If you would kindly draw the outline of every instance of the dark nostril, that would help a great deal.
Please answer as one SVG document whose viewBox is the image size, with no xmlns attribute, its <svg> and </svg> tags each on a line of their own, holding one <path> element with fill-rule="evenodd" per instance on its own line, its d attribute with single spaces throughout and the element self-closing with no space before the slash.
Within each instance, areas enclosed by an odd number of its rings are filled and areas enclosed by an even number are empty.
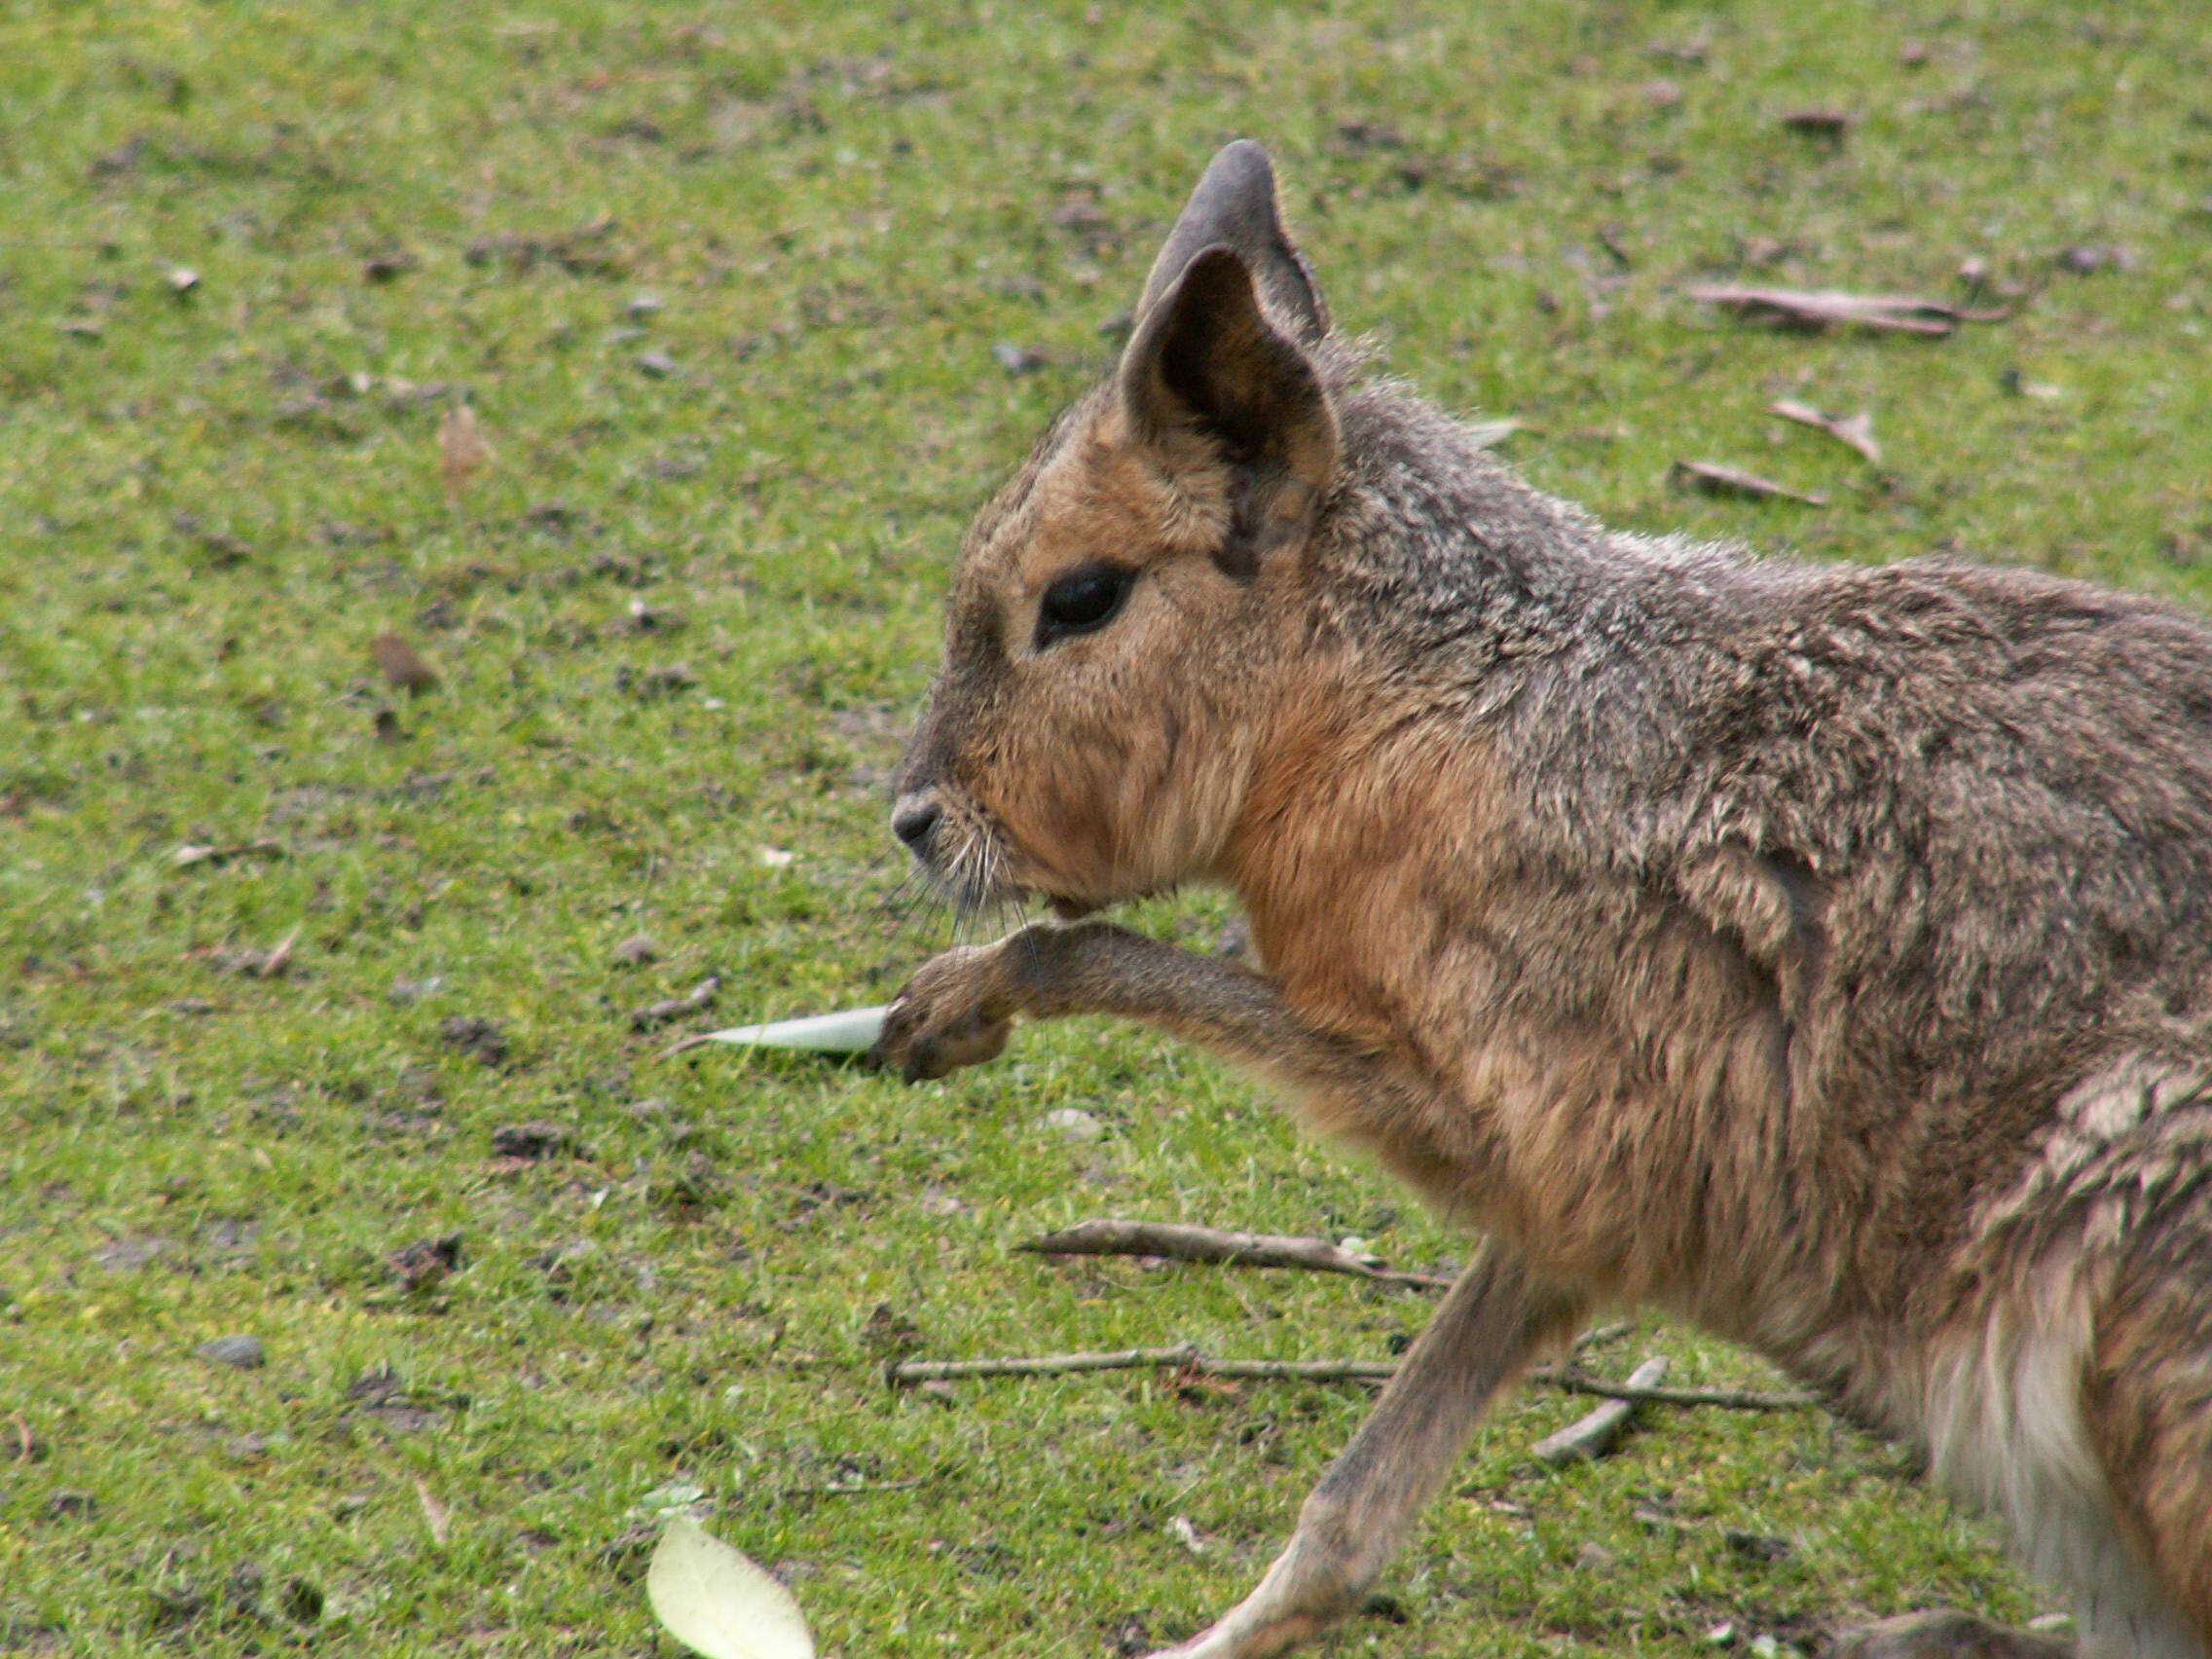
<svg viewBox="0 0 2212 1659">
<path fill-rule="evenodd" d="M 942 815 L 940 806 L 933 801 L 900 805 L 893 814 L 892 828 L 898 838 L 915 854 L 923 853 Z"/>
</svg>

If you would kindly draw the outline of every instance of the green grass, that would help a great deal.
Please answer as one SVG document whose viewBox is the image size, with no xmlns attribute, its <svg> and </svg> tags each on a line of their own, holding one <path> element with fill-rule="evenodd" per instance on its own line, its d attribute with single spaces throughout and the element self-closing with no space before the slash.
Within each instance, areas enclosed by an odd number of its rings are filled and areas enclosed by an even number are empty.
<svg viewBox="0 0 2212 1659">
<path fill-rule="evenodd" d="M 1338 313 L 1445 402 L 1531 424 L 1508 448 L 1532 478 L 1620 520 L 1879 561 L 1938 547 L 2211 597 L 2212 56 L 2199 1 L 1550 5 L 1108 6 L 101 5 L 29 2 L 0 13 L 0 1648 L 36 1653 L 651 1653 L 640 1499 L 690 1483 L 720 1535 L 789 1572 L 830 1653 L 1091 1655 L 1186 1632 L 1243 1589 L 1367 1403 L 1359 1389 L 1258 1385 L 1190 1396 L 1146 1377 L 962 1385 L 952 1400 L 886 1392 L 879 1306 L 945 1356 L 1193 1340 L 1236 1356 L 1379 1355 L 1420 1322 L 1419 1299 L 1324 1279 L 1039 1262 L 1009 1247 L 1042 1228 L 1103 1212 L 1365 1238 L 1415 1265 L 1459 1250 L 1381 1177 L 1295 1133 L 1247 1083 L 1160 1040 L 1092 1026 L 1027 1033 L 1002 1064 L 912 1092 L 862 1072 L 705 1052 L 669 1062 L 627 1014 L 721 971 L 726 1018 L 879 1001 L 942 935 L 890 930 L 881 785 L 935 656 L 936 603 L 963 519 L 1088 372 L 1197 167 L 1229 135 L 1268 138 Z M 1713 1626 L 1806 1645 L 1826 1616 L 1954 1602 L 2015 1617 L 2047 1605 L 1882 1450 L 1814 1416 L 1659 1415 L 1600 1468 L 1540 1473 L 1525 1449 L 1574 1408 L 1539 1393 L 1501 1413 L 1385 1586 L 1404 1624 L 1363 1619 L 1335 1650 L 1418 1655 L 1704 1651 Z M 1679 290 L 1710 276 L 1954 295 L 1962 259 L 2034 290 L 2011 319 L 1941 341 L 1772 334 L 1700 311 Z M 1728 461 L 1831 497 L 1825 508 L 1705 499 L 1669 485 L 1675 459 Z M 1761 412 L 1779 395 L 1875 414 L 1885 469 Z M 466 397 L 497 460 L 456 501 L 439 482 L 437 423 Z M 1607 1366 L 1662 1346 L 1684 1378 L 1756 1376 L 1745 1357 L 1670 1330 L 1607 1349 Z M 367 652 L 387 628 L 416 640 L 444 683 L 394 698 Z M 571 1151 L 518 1169 L 494 1160 L 493 1129 L 533 1119 L 568 1127 Z M 458 1231 L 460 1271 L 410 1293 L 385 1258 Z M 223 974 L 220 954 L 298 936 L 286 977 Z M 1785 129 L 1783 112 L 1829 102 L 1860 117 L 1840 145 Z M 489 1065 L 440 1035 L 452 1017 L 497 1021 L 509 1053 Z M 195 1354 L 226 1332 L 260 1336 L 268 1365 L 239 1372 Z M 277 853 L 177 868 L 175 848 L 267 837 Z M 1222 909 L 1194 899 L 1143 918 L 1208 938 Z M 1106 1136 L 1072 1145 L 1042 1123 L 1065 1104 L 1097 1114 Z M 2125 250 L 2091 276 L 2054 268 L 2066 246 Z M 643 930 L 662 958 L 626 971 L 613 947 Z M 1016 377 L 991 355 L 1004 341 L 1044 358 Z M 417 1483 L 451 1514 L 433 1542 Z M 1769 1562 L 1729 1533 L 1786 1539 Z"/>
</svg>

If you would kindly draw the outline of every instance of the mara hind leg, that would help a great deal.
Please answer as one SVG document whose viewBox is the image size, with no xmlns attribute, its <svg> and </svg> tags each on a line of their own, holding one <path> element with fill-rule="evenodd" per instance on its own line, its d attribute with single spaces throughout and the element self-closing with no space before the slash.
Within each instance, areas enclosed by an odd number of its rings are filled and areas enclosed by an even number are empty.
<svg viewBox="0 0 2212 1659">
<path fill-rule="evenodd" d="M 2109 1480 L 2118 1526 L 2126 1542 L 2127 1580 L 2108 1586 L 2102 1604 L 2086 1596 L 2079 1615 L 2085 1654 L 2212 1656 L 2212 1191 L 2183 1213 L 2143 1217 L 2100 1310 L 2084 1388 L 2084 1415 L 2091 1443 Z"/>
<path fill-rule="evenodd" d="M 1937 1484 L 2004 1520 L 2020 1560 L 2036 1577 L 2071 1597 L 2078 1641 L 2069 1642 L 1996 1627 L 1965 1613 L 1938 1609 L 1884 1620 L 1838 1637 L 1827 1659 L 2212 1659 L 2212 1322 L 2182 1317 L 2187 1309 L 2212 1309 L 2212 1276 L 2199 1270 L 2194 1282 L 2161 1272 L 2151 1294 L 2118 1298 L 2093 1318 L 2079 1303 L 2052 1321 L 1998 1316 L 1951 1346 L 1931 1385 L 1930 1456 Z"/>
<path fill-rule="evenodd" d="M 2020 1188 L 1983 1213 L 1979 1242 L 1961 1263 L 1982 1299 L 1929 1348 L 1924 1424 L 1936 1482 L 2003 1521 L 2025 1567 L 2053 1589 L 2070 1594 L 2083 1659 L 2212 1659 L 2212 1092 L 2200 1068 L 2141 1059 L 2093 1078 L 2059 1103 L 2057 1125 Z"/>
</svg>

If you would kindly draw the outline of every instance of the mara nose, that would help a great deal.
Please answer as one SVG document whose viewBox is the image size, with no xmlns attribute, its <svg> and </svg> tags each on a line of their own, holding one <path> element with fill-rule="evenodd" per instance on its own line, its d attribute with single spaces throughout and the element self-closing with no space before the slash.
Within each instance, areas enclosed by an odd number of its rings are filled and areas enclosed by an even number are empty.
<svg viewBox="0 0 2212 1659">
<path fill-rule="evenodd" d="M 909 797 L 895 804 L 891 827 L 896 836 L 917 857 L 926 857 L 932 836 L 942 817 L 941 809 L 937 802 L 927 797 Z"/>
</svg>

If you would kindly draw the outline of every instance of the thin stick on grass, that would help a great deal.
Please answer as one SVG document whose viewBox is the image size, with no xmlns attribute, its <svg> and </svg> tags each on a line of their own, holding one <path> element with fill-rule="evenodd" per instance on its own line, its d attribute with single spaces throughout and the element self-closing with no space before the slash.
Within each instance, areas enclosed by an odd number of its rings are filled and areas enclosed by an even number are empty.
<svg viewBox="0 0 2212 1659">
<path fill-rule="evenodd" d="M 926 1382 L 1014 1377 L 1043 1377 L 1129 1370 L 1168 1370 L 1224 1380 L 1384 1382 L 1397 1371 L 1395 1362 L 1336 1359 L 1298 1361 L 1230 1360 L 1213 1358 L 1191 1343 L 1161 1347 L 1107 1350 L 1026 1357 L 997 1357 L 964 1360 L 905 1360 L 886 1366 L 886 1379 L 896 1388 Z M 1821 1405 L 1813 1394 L 1719 1388 L 1685 1388 L 1612 1382 L 1572 1370 L 1546 1366 L 1530 1369 L 1528 1380 L 1569 1392 L 1633 1402 L 1751 1411 L 1790 1411 Z"/>
<path fill-rule="evenodd" d="M 1450 1287 L 1450 1276 L 1389 1270 L 1317 1237 L 1263 1235 L 1188 1225 L 1096 1218 L 1024 1242 L 1014 1247 L 1025 1252 L 1062 1256 L 1141 1256 L 1205 1264 L 1292 1269 L 1348 1275 L 1372 1281 L 1437 1289 Z"/>
<path fill-rule="evenodd" d="M 1633 1416 L 1640 1410 L 1641 1401 L 1609 1399 L 1572 1423 L 1538 1441 L 1530 1450 L 1536 1460 L 1555 1466 L 1600 1458 L 1611 1451 Z M 1664 1356 L 1651 1356 L 1634 1370 L 1625 1386 L 1644 1389 L 1661 1383 L 1669 1364 Z"/>
</svg>

